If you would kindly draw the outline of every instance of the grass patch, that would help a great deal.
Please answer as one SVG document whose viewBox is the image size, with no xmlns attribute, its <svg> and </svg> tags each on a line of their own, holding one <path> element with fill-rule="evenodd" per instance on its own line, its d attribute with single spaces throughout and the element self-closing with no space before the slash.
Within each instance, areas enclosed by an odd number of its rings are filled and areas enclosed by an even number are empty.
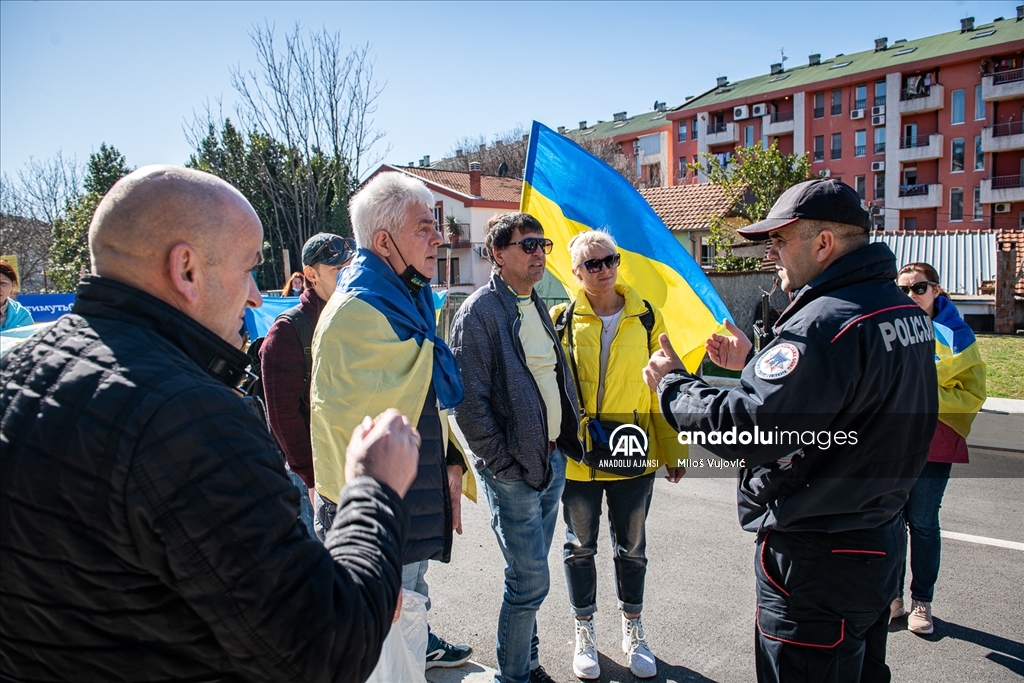
<svg viewBox="0 0 1024 683">
<path fill-rule="evenodd" d="M 978 334 L 976 336 L 980 353 L 987 367 L 986 387 L 988 396 L 1004 398 L 1024 399 L 1024 337 L 1017 335 Z"/>
</svg>

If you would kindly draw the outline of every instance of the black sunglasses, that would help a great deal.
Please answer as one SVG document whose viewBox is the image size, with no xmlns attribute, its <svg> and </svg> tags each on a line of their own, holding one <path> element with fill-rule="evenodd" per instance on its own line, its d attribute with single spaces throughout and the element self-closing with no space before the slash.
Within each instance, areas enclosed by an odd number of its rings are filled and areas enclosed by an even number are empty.
<svg viewBox="0 0 1024 683">
<path fill-rule="evenodd" d="M 915 294 L 920 296 L 925 294 L 930 286 L 937 286 L 939 283 L 928 281 L 921 281 L 908 286 L 898 285 L 898 288 L 905 294 L 909 294 L 911 291 Z"/>
<path fill-rule="evenodd" d="M 610 270 L 619 266 L 621 259 L 621 255 L 617 253 L 603 258 L 598 258 L 586 260 L 582 264 L 586 269 L 588 273 L 598 273 L 604 267 Z"/>
<path fill-rule="evenodd" d="M 347 252 L 354 252 L 356 249 L 355 241 L 350 238 L 334 238 L 323 244 L 316 252 L 312 260 L 316 263 L 320 263 L 329 260 L 335 256 Z"/>
<path fill-rule="evenodd" d="M 550 254 L 553 248 L 553 241 L 546 238 L 529 237 L 516 242 L 510 242 L 508 246 L 519 245 L 525 254 L 533 254 L 539 246 L 545 254 Z"/>
</svg>

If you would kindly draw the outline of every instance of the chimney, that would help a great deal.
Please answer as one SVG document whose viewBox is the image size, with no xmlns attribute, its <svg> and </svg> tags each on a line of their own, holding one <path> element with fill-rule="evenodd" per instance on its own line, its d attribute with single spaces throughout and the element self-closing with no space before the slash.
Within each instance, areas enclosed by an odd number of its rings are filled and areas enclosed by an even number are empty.
<svg viewBox="0 0 1024 683">
<path fill-rule="evenodd" d="M 587 122 L 585 121 L 580 121 L 579 124 L 579 130 L 585 130 L 587 127 Z"/>
<path fill-rule="evenodd" d="M 481 197 L 482 193 L 481 186 L 481 166 L 479 162 L 471 162 L 470 165 L 469 177 L 470 185 L 470 194 L 475 197 Z"/>
<path fill-rule="evenodd" d="M 770 65 L 770 75 L 777 75 L 783 71 L 783 67 L 782 63 L 775 63 Z"/>
<path fill-rule="evenodd" d="M 415 162 L 411 161 L 407 164 L 409 168 L 415 167 Z"/>
<path fill-rule="evenodd" d="M 820 53 L 816 54 L 809 55 L 808 60 L 809 66 L 816 66 L 820 64 L 821 58 Z"/>
<path fill-rule="evenodd" d="M 875 39 L 875 43 L 874 52 L 885 51 L 887 48 L 887 37 L 884 37 Z"/>
<path fill-rule="evenodd" d="M 665 102 L 660 102 L 656 100 L 653 107 L 654 111 L 658 112 L 662 112 L 662 113 L 666 111 L 667 107 Z"/>
<path fill-rule="evenodd" d="M 424 156 L 421 162 L 421 165 L 425 167 L 429 167 L 430 165 L 430 159 L 429 155 L 424 155 Z"/>
<path fill-rule="evenodd" d="M 1017 14 L 1016 21 L 1020 21 L 1024 20 L 1024 5 L 1018 5 L 1016 8 Z"/>
<path fill-rule="evenodd" d="M 715 87 L 723 87 L 727 85 L 728 83 L 728 78 L 723 76 L 721 76 L 717 78 L 717 86 Z"/>
<path fill-rule="evenodd" d="M 524 142 L 528 142 L 529 138 L 529 134 L 524 134 L 522 137 L 522 141 Z"/>
<path fill-rule="evenodd" d="M 486 151 L 487 147 L 487 145 L 485 144 L 481 144 L 479 147 L 479 152 L 482 153 Z"/>
<path fill-rule="evenodd" d="M 974 19 L 975 18 L 971 17 L 961 19 L 961 26 L 960 33 L 970 32 L 974 30 Z"/>
<path fill-rule="evenodd" d="M 423 167 L 424 165 L 423 159 L 420 159 L 418 163 L 419 168 L 420 167 Z"/>
<path fill-rule="evenodd" d="M 627 116 L 627 112 L 623 111 L 618 113 L 613 114 L 613 121 L 620 122 L 626 120 Z"/>
<path fill-rule="evenodd" d="M 558 132 L 559 134 L 564 135 L 566 131 L 565 126 L 559 126 L 558 128 Z"/>
<path fill-rule="evenodd" d="M 457 149 L 456 152 L 456 158 L 461 158 L 463 155 L 463 150 L 461 149 Z"/>
<path fill-rule="evenodd" d="M 498 148 L 503 147 L 503 141 L 500 140 L 496 140 L 494 144 L 495 147 Z"/>
</svg>

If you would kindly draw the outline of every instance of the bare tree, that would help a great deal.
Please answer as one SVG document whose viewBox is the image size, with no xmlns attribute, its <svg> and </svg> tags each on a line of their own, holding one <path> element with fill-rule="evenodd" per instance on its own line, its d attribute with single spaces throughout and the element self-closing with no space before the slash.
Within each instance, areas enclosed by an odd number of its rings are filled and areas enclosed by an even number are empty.
<svg viewBox="0 0 1024 683">
<path fill-rule="evenodd" d="M 494 136 L 489 144 L 485 136 L 467 136 L 456 141 L 448 154 L 450 155 L 433 166 L 442 170 L 467 171 L 471 162 L 481 163 L 481 172 L 486 175 L 502 175 L 522 179 L 525 168 L 528 144 L 528 130 L 518 125 Z"/>
</svg>

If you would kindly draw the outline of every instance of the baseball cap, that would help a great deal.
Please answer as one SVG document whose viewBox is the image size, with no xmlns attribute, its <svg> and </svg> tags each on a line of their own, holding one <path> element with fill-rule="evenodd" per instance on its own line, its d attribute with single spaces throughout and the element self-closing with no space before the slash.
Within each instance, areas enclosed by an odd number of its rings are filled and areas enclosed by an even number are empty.
<svg viewBox="0 0 1024 683">
<path fill-rule="evenodd" d="M 330 266 L 340 265 L 351 259 L 355 254 L 355 245 L 352 240 L 335 234 L 325 233 L 317 233 L 307 240 L 302 249 L 302 266 L 313 266 L 321 263 Z"/>
<path fill-rule="evenodd" d="M 871 225 L 869 215 L 861 206 L 861 199 L 855 190 L 839 180 L 819 178 L 803 182 L 793 186 L 784 192 L 775 203 L 765 219 L 746 227 L 738 229 L 738 233 L 753 240 L 767 240 L 769 232 L 803 219 L 824 221 L 858 226 L 869 232 Z"/>
</svg>

